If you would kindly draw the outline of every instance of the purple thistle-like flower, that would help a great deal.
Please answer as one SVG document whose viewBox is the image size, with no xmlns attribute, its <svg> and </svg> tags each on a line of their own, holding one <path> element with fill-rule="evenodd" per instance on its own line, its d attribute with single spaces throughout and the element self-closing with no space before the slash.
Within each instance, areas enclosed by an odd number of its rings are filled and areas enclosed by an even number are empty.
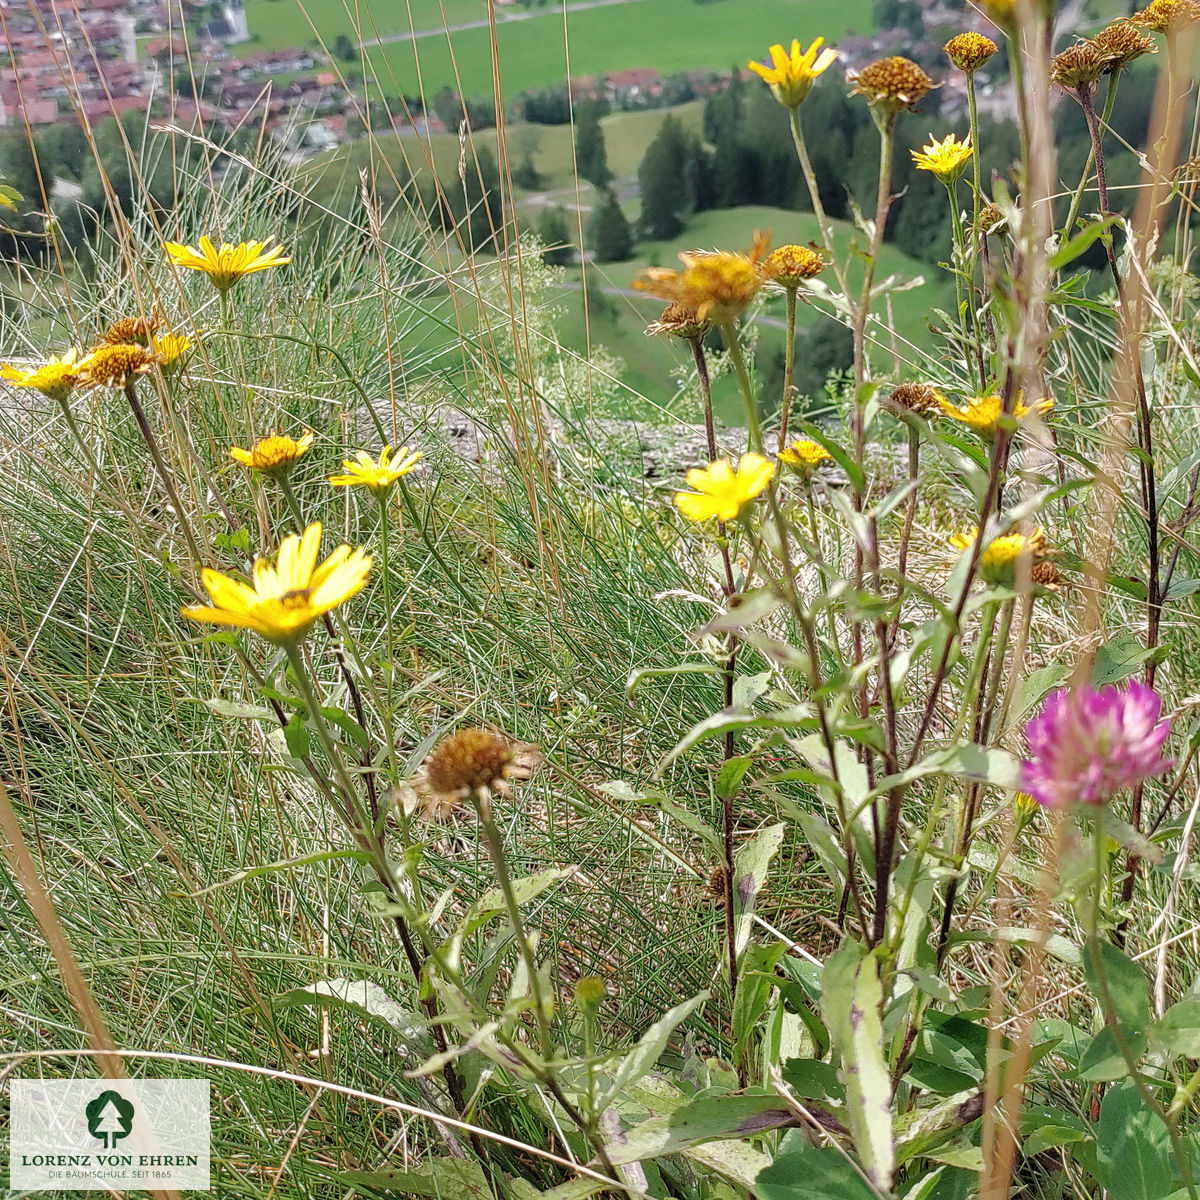
<svg viewBox="0 0 1200 1200">
<path fill-rule="evenodd" d="M 1153 689 L 1133 681 L 1125 690 L 1109 685 L 1097 691 L 1089 687 L 1058 690 L 1049 697 L 1041 714 L 1029 722 L 1025 732 L 1031 756 L 1023 763 L 1023 788 L 1040 804 L 1051 809 L 1076 803 L 1102 805 L 1120 791 L 1167 772 L 1172 762 L 1161 753 L 1171 725 L 1168 719 L 1159 720 L 1163 701 Z"/>
</svg>

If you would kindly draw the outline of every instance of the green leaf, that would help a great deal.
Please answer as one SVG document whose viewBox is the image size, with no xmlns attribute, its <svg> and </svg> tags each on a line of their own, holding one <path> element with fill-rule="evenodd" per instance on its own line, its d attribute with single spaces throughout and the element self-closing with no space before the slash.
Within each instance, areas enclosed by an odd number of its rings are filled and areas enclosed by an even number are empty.
<svg viewBox="0 0 1200 1200">
<path fill-rule="evenodd" d="M 1139 671 L 1148 659 L 1155 656 L 1156 650 L 1148 650 L 1138 639 L 1127 633 L 1119 633 L 1101 645 L 1096 655 L 1092 675 L 1092 685 L 1097 688 L 1110 684 L 1123 682 Z"/>
<path fill-rule="evenodd" d="M 827 960 L 824 971 L 821 1010 L 843 1063 L 842 1077 L 846 1090 L 846 1108 L 857 1152 L 871 1182 L 883 1192 L 890 1191 L 895 1164 L 892 1135 L 890 1078 L 883 1050 L 883 1032 L 881 1020 L 882 991 L 876 958 L 853 942 L 847 942 Z"/>
<path fill-rule="evenodd" d="M 0 205 L 14 212 L 18 212 L 18 207 L 23 198 L 20 192 L 8 185 L 0 185 Z"/>
<path fill-rule="evenodd" d="M 600 1111 L 609 1106 L 627 1085 L 634 1083 L 653 1069 L 678 1025 L 707 1002 L 710 993 L 704 992 L 673 1008 L 649 1028 L 632 1050 L 619 1061 L 609 1086 L 597 1101 L 596 1110 Z"/>
<path fill-rule="evenodd" d="M 1156 1114 L 1144 1104 L 1133 1081 L 1126 1081 L 1109 1088 L 1102 1103 L 1097 1136 L 1098 1151 L 1097 1164 L 1101 1182 L 1111 1196 L 1120 1200 L 1165 1200 L 1173 1191 L 1170 1138 L 1167 1128 Z"/>
<path fill-rule="evenodd" d="M 1049 259 L 1048 266 L 1052 272 L 1059 271 L 1081 255 L 1100 237 L 1108 232 L 1112 227 L 1120 222 L 1121 218 L 1116 215 L 1110 215 L 1088 225 L 1057 250 Z"/>
<path fill-rule="evenodd" d="M 275 1003 L 283 1007 L 312 1006 L 345 1008 L 388 1027 L 402 1037 L 410 1050 L 420 1055 L 431 1054 L 435 1047 L 428 1031 L 426 1018 L 392 998 L 380 985 L 367 980 L 335 977 L 317 981 L 305 987 L 288 991 L 275 998 Z"/>
<path fill-rule="evenodd" d="M 776 1096 L 741 1095 L 703 1098 L 682 1105 L 669 1115 L 652 1117 L 608 1143 L 606 1148 L 613 1165 L 621 1165 L 671 1154 L 718 1139 L 745 1139 L 774 1129 L 790 1127 L 798 1123 L 795 1114 Z"/>
<path fill-rule="evenodd" d="M 1092 1040 L 1084 1052 L 1080 1061 L 1079 1072 L 1080 1078 L 1090 1082 L 1106 1082 L 1124 1078 L 1128 1073 L 1127 1064 L 1119 1049 L 1113 1026 L 1105 1026 Z M 1123 1033 L 1126 1046 L 1136 1061 L 1146 1051 L 1147 1039 L 1144 1033 L 1127 1029 Z"/>
<path fill-rule="evenodd" d="M 306 724 L 305 715 L 302 711 L 296 711 L 289 719 L 283 730 L 288 752 L 293 758 L 302 759 L 309 755 L 311 747 L 311 738 Z"/>
<path fill-rule="evenodd" d="M 755 1194 L 759 1200 L 877 1200 L 877 1194 L 843 1153 L 832 1147 L 806 1147 L 799 1151 L 782 1154 L 755 1181 Z"/>
<path fill-rule="evenodd" d="M 846 473 L 853 489 L 860 492 L 866 491 L 866 479 L 863 470 L 847 452 L 834 440 L 830 437 L 827 431 L 807 421 L 799 421 L 796 426 L 807 437 L 825 448 Z"/>
<path fill-rule="evenodd" d="M 1150 1024 L 1150 1013 L 1148 981 L 1142 969 L 1111 942 L 1100 942 L 1099 947 L 1099 968 L 1091 953 L 1085 956 L 1085 971 L 1094 995 L 1100 1001 L 1104 994 L 1101 987 L 1101 973 L 1116 1017 L 1123 1026 L 1138 1031 L 1147 1030 Z"/>
<path fill-rule="evenodd" d="M 736 953 L 740 956 L 749 942 L 756 898 L 766 885 L 770 861 L 782 845 L 785 827 L 782 822 L 763 830 L 739 848 L 734 857 L 733 889 Z"/>
<path fill-rule="evenodd" d="M 729 799 L 736 795 L 742 780 L 753 761 L 753 756 L 746 755 L 732 758 L 723 763 L 718 774 L 715 788 L 717 797 L 722 800 Z"/>
<path fill-rule="evenodd" d="M 459 1159 L 435 1159 L 427 1163 L 424 1172 L 409 1172 L 400 1170 L 350 1171 L 341 1173 L 339 1177 L 348 1186 L 390 1192 L 422 1200 L 494 1200 L 482 1168 L 477 1162 Z"/>
<path fill-rule="evenodd" d="M 208 710 L 219 716 L 236 719 L 268 721 L 273 726 L 277 724 L 277 717 L 274 711 L 269 707 L 228 700 L 221 698 L 211 698 L 200 701 Z"/>
<path fill-rule="evenodd" d="M 1171 1006 L 1153 1026 L 1151 1032 L 1152 1039 L 1173 1053 L 1192 1058 L 1200 1058 L 1200 1000 L 1185 1000 Z"/>
<path fill-rule="evenodd" d="M 732 1015 L 732 1029 L 735 1045 L 735 1056 L 740 1061 L 756 1024 L 767 1007 L 774 979 L 773 969 L 786 948 L 781 942 L 766 945 L 751 943 L 743 955 L 738 980 L 738 987 Z"/>
<path fill-rule="evenodd" d="M 491 889 L 479 896 L 469 909 L 458 931 L 459 936 L 467 937 L 497 915 L 506 911 L 506 903 L 503 893 L 499 888 Z M 560 881 L 575 873 L 575 867 L 551 868 L 513 881 L 512 888 L 518 906 L 526 904 Z"/>
<path fill-rule="evenodd" d="M 665 756 L 659 766 L 660 773 L 682 754 L 702 741 L 723 735 L 727 732 L 754 728 L 777 729 L 814 728 L 817 722 L 812 707 L 805 703 L 763 714 L 732 708 L 724 709 L 695 724 L 672 750 Z"/>
</svg>

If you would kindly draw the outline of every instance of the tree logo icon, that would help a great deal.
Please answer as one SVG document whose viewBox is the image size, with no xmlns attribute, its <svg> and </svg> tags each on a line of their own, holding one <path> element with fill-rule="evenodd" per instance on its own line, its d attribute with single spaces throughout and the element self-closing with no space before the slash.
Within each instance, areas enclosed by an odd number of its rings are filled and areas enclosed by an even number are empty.
<svg viewBox="0 0 1200 1200">
<path fill-rule="evenodd" d="M 133 1104 L 115 1091 L 107 1089 L 86 1105 L 85 1112 L 88 1130 L 92 1137 L 103 1141 L 104 1149 L 113 1150 L 117 1141 L 127 1136 L 131 1131 L 135 1109 Z"/>
</svg>

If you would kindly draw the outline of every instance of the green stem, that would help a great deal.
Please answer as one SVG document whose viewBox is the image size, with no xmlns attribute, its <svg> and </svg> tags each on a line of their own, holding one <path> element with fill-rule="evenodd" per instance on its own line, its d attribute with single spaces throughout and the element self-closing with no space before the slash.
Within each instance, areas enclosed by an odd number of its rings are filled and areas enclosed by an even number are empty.
<svg viewBox="0 0 1200 1200">
<path fill-rule="evenodd" d="M 390 489 L 376 492 L 380 507 L 381 523 L 380 546 L 380 572 L 385 612 L 387 661 L 383 673 L 383 717 L 392 781 L 396 783 L 398 768 L 392 707 L 392 677 L 395 666 L 395 635 L 390 572 L 390 550 L 388 500 L 390 493 Z"/>
<path fill-rule="evenodd" d="M 969 322 L 974 305 L 970 300 L 970 291 L 967 273 L 969 257 L 956 196 L 955 180 L 943 180 L 949 200 L 952 223 L 954 270 L 956 300 L 964 349 L 964 359 L 968 358 L 970 339 Z"/>
<path fill-rule="evenodd" d="M 864 276 L 858 304 L 854 314 L 853 334 L 855 381 L 858 386 L 867 380 L 867 366 L 865 350 L 865 333 L 871 305 L 871 293 L 875 269 L 883 241 L 884 229 L 891 204 L 890 182 L 894 145 L 895 113 L 882 118 L 879 124 L 880 144 L 878 187 L 875 221 L 870 244 L 864 266 Z M 858 441 L 862 440 L 861 417 L 859 412 L 857 422 L 859 428 L 855 436 Z"/>
<path fill-rule="evenodd" d="M 850 298 L 847 278 L 835 250 L 832 227 L 826 215 L 820 196 L 815 173 L 810 160 L 800 118 L 800 107 L 790 109 L 790 121 L 793 140 L 816 218 L 823 246 L 829 258 L 841 291 L 846 298 Z"/>
<path fill-rule="evenodd" d="M 797 303 L 797 287 L 787 287 L 786 292 L 786 337 L 782 408 L 778 448 L 782 450 L 787 444 L 788 425 L 792 395 L 792 385 L 794 370 L 795 348 L 795 334 Z"/>
<path fill-rule="evenodd" d="M 740 344 L 736 326 L 730 322 L 719 326 L 734 365 L 736 375 L 743 395 L 747 416 L 749 450 L 760 454 L 763 452 L 763 438 L 750 376 Z"/>
</svg>

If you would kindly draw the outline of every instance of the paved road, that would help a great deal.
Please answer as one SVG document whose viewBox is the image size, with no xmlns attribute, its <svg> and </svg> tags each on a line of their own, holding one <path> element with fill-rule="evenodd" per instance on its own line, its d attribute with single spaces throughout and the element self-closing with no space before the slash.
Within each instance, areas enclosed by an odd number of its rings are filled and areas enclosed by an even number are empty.
<svg viewBox="0 0 1200 1200">
<path fill-rule="evenodd" d="M 490 22 L 487 18 L 413 31 L 392 34 L 362 42 L 364 48 L 388 44 L 401 43 L 473 29 L 489 27 Z M 497 15 L 497 26 L 550 16 L 562 16 L 562 9 L 557 7 L 509 12 Z M 646 0 L 583 0 L 582 3 L 568 5 L 568 14 L 591 9 L 646 2 Z"/>
</svg>

